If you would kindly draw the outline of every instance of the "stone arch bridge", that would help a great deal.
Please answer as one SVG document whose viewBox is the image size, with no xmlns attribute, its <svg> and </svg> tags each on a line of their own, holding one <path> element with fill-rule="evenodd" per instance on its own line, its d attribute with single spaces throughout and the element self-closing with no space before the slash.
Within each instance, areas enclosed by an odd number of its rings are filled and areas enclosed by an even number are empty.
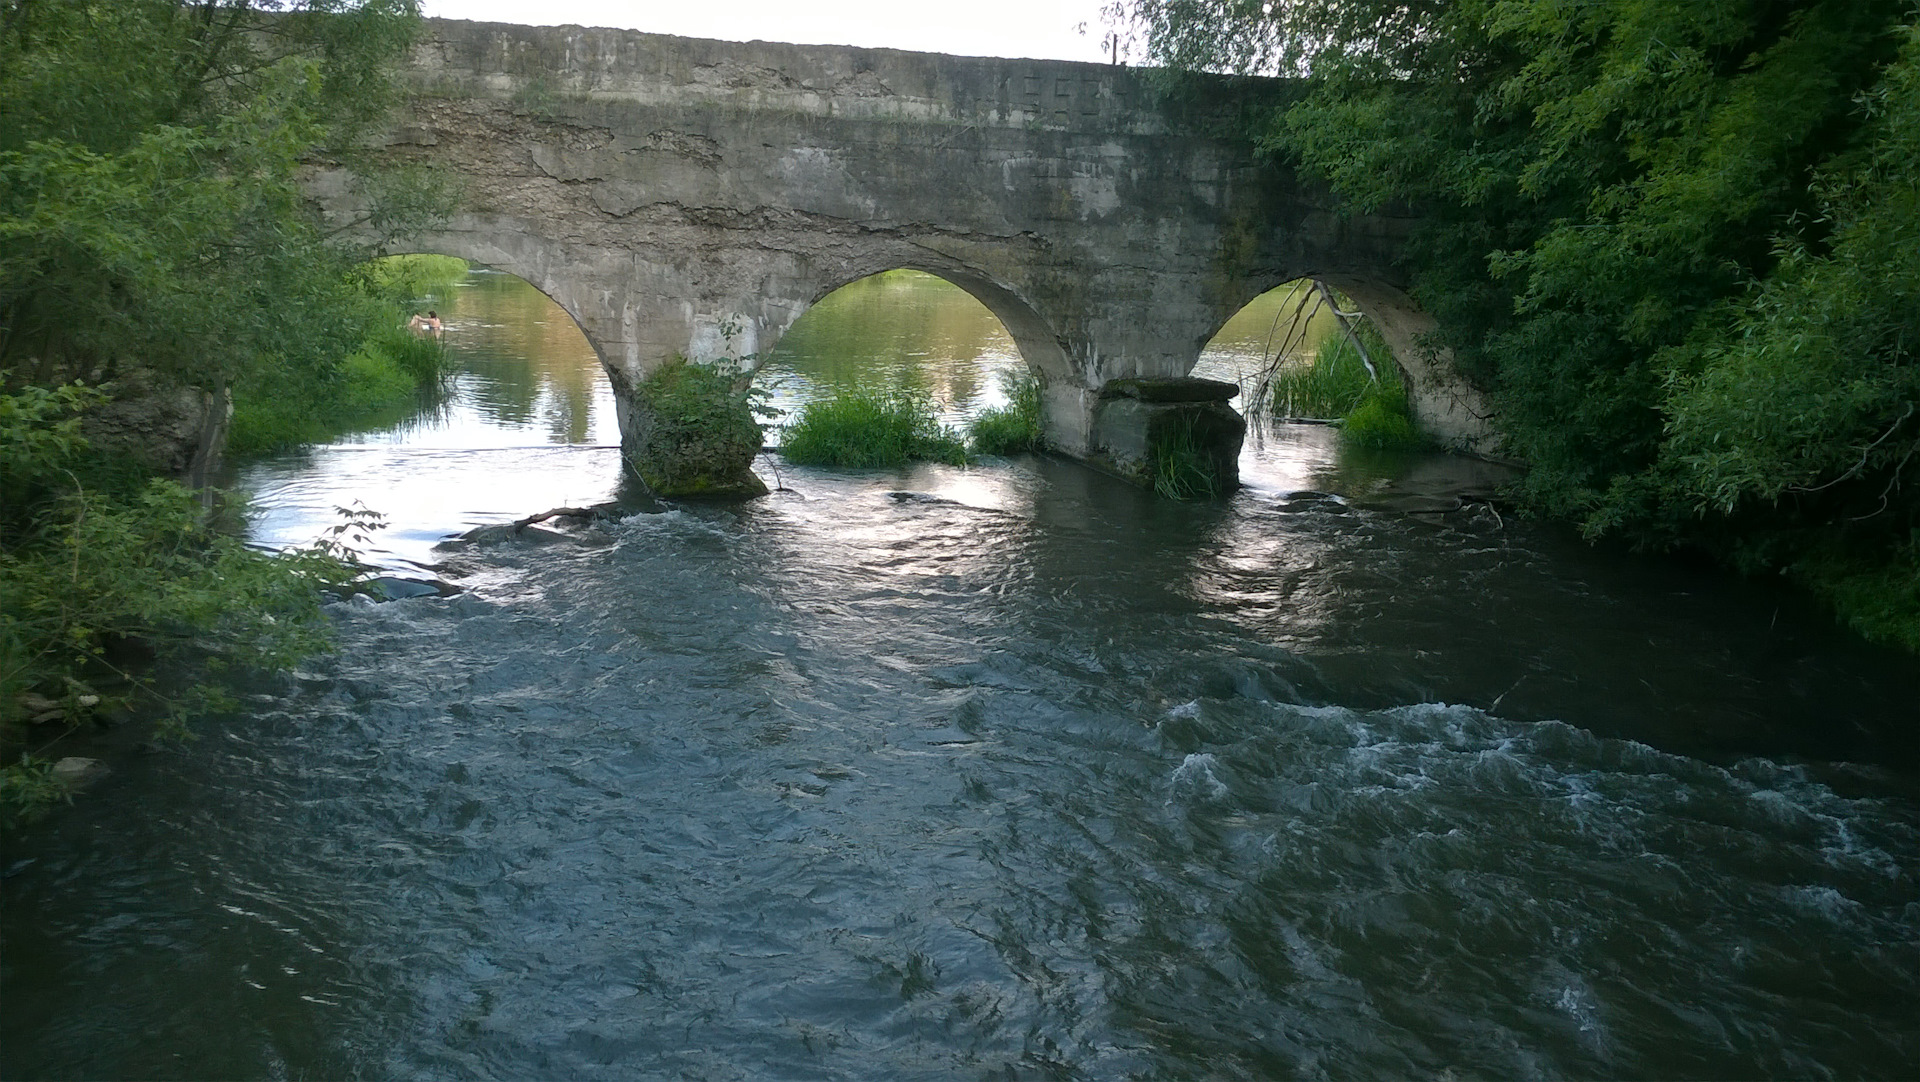
<svg viewBox="0 0 1920 1082">
<path fill-rule="evenodd" d="M 767 351 L 809 306 L 848 281 L 902 267 L 933 273 L 970 292 L 1003 322 L 1043 386 L 1048 437 L 1066 454 L 1103 461 L 1102 393 L 1114 379 L 1186 375 L 1213 333 L 1248 300 L 1281 283 L 1308 275 L 1336 285 L 1369 311 L 1401 362 L 1417 420 L 1428 433 L 1463 449 L 1483 449 L 1488 434 L 1471 389 L 1416 340 L 1430 323 L 1404 296 L 1394 258 L 1412 220 L 1389 215 L 1343 216 L 1328 195 L 1252 158 L 1244 144 L 1208 134 L 1248 86 L 1178 107 L 1157 102 L 1143 73 L 1114 66 L 765 43 L 733 43 L 579 27 L 546 28 L 430 20 L 406 74 L 416 93 L 378 151 L 390 166 L 424 166 L 465 184 L 464 210 L 408 248 L 458 256 L 521 276 L 572 314 L 610 372 L 629 449 L 647 408 L 634 391 L 643 375 L 672 358 L 748 357 Z M 331 219 L 351 223 L 365 208 L 344 169 L 315 167 L 307 189 Z"/>
</svg>

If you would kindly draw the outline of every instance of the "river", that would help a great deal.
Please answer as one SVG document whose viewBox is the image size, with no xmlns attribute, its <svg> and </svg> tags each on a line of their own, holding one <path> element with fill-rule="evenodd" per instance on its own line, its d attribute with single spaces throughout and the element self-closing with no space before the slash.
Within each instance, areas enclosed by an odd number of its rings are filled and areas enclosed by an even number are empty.
<svg viewBox="0 0 1920 1082">
<path fill-rule="evenodd" d="M 1027 457 L 887 473 L 778 467 L 780 491 L 748 504 L 653 506 L 563 539 L 435 549 L 454 530 L 619 494 L 610 401 L 561 317 L 509 279 L 479 274 L 456 301 L 447 337 L 467 365 L 447 402 L 407 426 L 249 467 L 263 542 L 310 537 L 352 498 L 392 518 L 376 556 L 394 569 L 429 565 L 466 588 L 459 597 L 335 605 L 343 650 L 297 673 L 249 683 L 244 712 L 202 722 L 196 744 L 132 759 L 72 809 L 7 841 L 0 1066 L 7 1078 L 682 1078 L 1903 1077 L 1920 1073 L 1920 675 L 1910 659 L 1864 646 L 1784 590 L 1597 548 L 1474 500 L 1488 468 L 1442 456 L 1353 456 L 1324 427 L 1282 426 L 1247 453 L 1247 490 L 1220 504 L 1174 504 L 1055 458 Z M 1018 359 L 964 310 L 919 311 L 921 286 L 884 281 L 851 294 L 849 326 L 800 325 L 766 371 L 786 406 L 850 377 L 837 365 L 864 340 L 890 380 L 915 380 L 959 415 L 995 400 Z"/>
</svg>

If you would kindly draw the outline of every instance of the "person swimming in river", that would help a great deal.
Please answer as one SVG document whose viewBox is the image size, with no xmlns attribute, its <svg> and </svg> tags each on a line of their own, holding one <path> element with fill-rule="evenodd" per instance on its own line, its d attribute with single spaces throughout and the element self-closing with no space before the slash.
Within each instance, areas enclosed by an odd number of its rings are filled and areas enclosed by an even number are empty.
<svg viewBox="0 0 1920 1082">
<path fill-rule="evenodd" d="M 413 315 L 408 324 L 409 329 L 417 336 L 431 335 L 437 338 L 443 333 L 443 325 L 435 310 L 428 310 L 424 316 L 417 313 Z"/>
</svg>

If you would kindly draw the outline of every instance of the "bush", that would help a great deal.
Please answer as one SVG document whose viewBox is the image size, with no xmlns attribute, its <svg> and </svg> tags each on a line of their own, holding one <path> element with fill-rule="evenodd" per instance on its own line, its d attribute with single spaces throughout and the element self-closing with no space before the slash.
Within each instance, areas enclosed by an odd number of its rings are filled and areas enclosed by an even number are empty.
<svg viewBox="0 0 1920 1082">
<path fill-rule="evenodd" d="M 60 704 L 59 717 L 69 727 L 99 709 L 140 700 L 162 707 L 168 727 L 181 732 L 187 716 L 224 700 L 220 687 L 204 679 L 178 694 L 162 694 L 144 665 L 138 672 L 120 656 L 129 641 L 174 662 L 194 661 L 209 671 L 225 666 L 281 668 L 327 644 L 327 630 L 320 608 L 323 588 L 340 586 L 356 573 L 339 548 L 325 546 L 280 557 L 256 551 L 211 527 L 196 494 L 171 481 L 152 479 L 130 486 L 117 466 L 91 454 L 73 423 L 92 397 L 74 388 L 30 389 L 0 396 L 0 440 L 9 504 L 0 543 L 0 736 L 11 764 L 0 781 L 0 814 L 19 817 L 46 805 L 46 777 L 33 764 L 13 758 L 38 700 Z"/>
<path fill-rule="evenodd" d="M 963 465 L 969 460 L 966 445 L 953 429 L 941 425 L 928 397 L 906 392 L 877 392 L 858 390 L 803 406 L 795 422 L 786 427 L 780 453 L 795 464 L 846 467 L 899 467 L 917 459 Z"/>
<path fill-rule="evenodd" d="M 39 819 L 55 806 L 70 799 L 69 789 L 53 773 L 53 763 L 23 755 L 18 761 L 0 767 L 0 828 L 11 830 L 18 825 Z"/>
<path fill-rule="evenodd" d="M 1859 551 L 1843 552 L 1837 544 L 1817 545 L 1788 568 L 1792 577 L 1829 603 L 1843 622 L 1869 639 L 1896 645 L 1920 654 L 1920 530 L 1915 530 L 1889 556 L 1862 545 Z"/>
<path fill-rule="evenodd" d="M 374 342 L 343 359 L 336 371 L 319 375 L 287 374 L 264 386 L 248 380 L 235 387 L 233 419 L 227 447 L 236 454 L 260 454 L 301 445 L 328 441 L 345 432 L 378 428 L 397 423 L 417 411 L 423 389 L 415 377 Z"/>
<path fill-rule="evenodd" d="M 368 296 L 358 319 L 363 328 L 360 346 L 333 365 L 305 368 L 282 365 L 261 366 L 237 379 L 233 386 L 234 414 L 227 448 L 237 454 L 257 454 L 330 440 L 346 432 L 380 428 L 399 422 L 417 410 L 423 394 L 435 394 L 451 368 L 448 355 L 440 339 L 412 334 L 405 324 L 427 293 L 445 293 L 468 269 L 464 260 L 435 256 L 401 256 L 372 261 L 357 268 L 347 277 Z"/>
<path fill-rule="evenodd" d="M 1377 386 L 1344 418 L 1341 431 L 1343 441 L 1353 445 L 1378 450 L 1411 450 L 1426 446 L 1407 413 L 1404 393 L 1397 384 Z"/>
<path fill-rule="evenodd" d="M 968 442 L 972 453 L 1003 455 L 1044 450 L 1045 444 L 1043 432 L 1040 388 L 1038 382 L 1030 376 L 1022 376 L 1012 383 L 1009 406 L 985 410 L 973 419 L 968 430 Z"/>
<path fill-rule="evenodd" d="M 759 392 L 730 364 L 700 364 L 681 359 L 658 368 L 637 384 L 631 412 L 633 433 L 625 462 L 655 496 L 757 496 L 767 491 L 750 466 L 762 447 L 764 432 L 755 415 L 763 411 Z"/>
</svg>

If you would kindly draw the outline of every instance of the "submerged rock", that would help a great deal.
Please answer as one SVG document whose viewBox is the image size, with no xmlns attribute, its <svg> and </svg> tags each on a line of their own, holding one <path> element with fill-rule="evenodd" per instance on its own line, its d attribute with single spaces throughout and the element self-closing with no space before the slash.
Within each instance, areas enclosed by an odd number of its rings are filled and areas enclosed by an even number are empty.
<svg viewBox="0 0 1920 1082">
<path fill-rule="evenodd" d="M 53 776 L 71 793 L 78 793 L 92 786 L 111 772 L 108 767 L 97 759 L 69 755 L 55 762 L 52 769 Z"/>
<path fill-rule="evenodd" d="M 361 584 L 368 595 L 380 600 L 397 600 L 423 596 L 450 597 L 461 592 L 460 587 L 437 579 L 415 579 L 396 576 L 382 576 L 366 581 Z"/>
</svg>

